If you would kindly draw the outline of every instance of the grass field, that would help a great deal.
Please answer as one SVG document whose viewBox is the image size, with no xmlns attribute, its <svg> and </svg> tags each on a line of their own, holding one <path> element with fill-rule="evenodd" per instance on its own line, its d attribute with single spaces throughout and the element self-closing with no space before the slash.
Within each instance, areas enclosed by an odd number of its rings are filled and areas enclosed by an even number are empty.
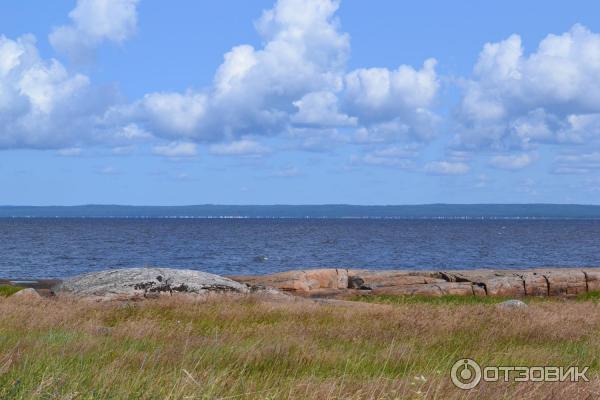
<svg viewBox="0 0 600 400">
<path fill-rule="evenodd" d="M 600 394 L 600 306 L 595 295 L 577 300 L 535 300 L 525 309 L 502 310 L 495 305 L 498 299 L 418 298 L 379 297 L 363 301 L 332 304 L 301 301 L 280 303 L 253 298 L 216 298 L 198 302 L 176 297 L 135 303 L 95 303 L 65 299 L 57 300 L 31 300 L 0 297 L 0 399 L 423 399 L 505 399 L 598 398 Z M 486 365 L 525 365 L 590 366 L 590 382 L 568 383 L 481 383 L 475 390 L 463 391 L 452 386 L 449 375 L 452 364 L 462 357 L 470 357 Z"/>
</svg>

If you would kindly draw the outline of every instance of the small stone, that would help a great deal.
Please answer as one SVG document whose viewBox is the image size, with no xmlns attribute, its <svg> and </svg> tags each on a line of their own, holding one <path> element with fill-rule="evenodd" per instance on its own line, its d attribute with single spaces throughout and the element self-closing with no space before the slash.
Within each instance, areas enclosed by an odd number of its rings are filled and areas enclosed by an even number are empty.
<svg viewBox="0 0 600 400">
<path fill-rule="evenodd" d="M 507 300 L 498 304 L 498 307 L 504 309 L 513 309 L 524 308 L 528 307 L 527 304 L 520 300 L 514 299 L 510 299 L 512 300 Z"/>
<path fill-rule="evenodd" d="M 19 291 L 13 294 L 11 297 L 27 299 L 40 299 L 41 297 L 35 289 L 31 288 L 27 288 Z"/>
</svg>

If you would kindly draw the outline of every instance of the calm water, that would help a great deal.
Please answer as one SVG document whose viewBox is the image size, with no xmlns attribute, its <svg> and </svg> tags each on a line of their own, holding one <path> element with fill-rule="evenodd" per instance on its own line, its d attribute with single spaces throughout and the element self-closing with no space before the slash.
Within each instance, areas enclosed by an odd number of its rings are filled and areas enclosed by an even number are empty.
<svg viewBox="0 0 600 400">
<path fill-rule="evenodd" d="M 497 268 L 519 268 L 549 266 L 600 266 L 600 221 L 594 220 L 368 220 L 170 219 L 0 219 L 0 277 L 62 278 L 84 272 L 111 268 L 149 265 L 197 269 L 220 274 L 252 274 L 313 267 L 343 267 L 381 269 L 448 269 L 490 267 Z"/>
</svg>

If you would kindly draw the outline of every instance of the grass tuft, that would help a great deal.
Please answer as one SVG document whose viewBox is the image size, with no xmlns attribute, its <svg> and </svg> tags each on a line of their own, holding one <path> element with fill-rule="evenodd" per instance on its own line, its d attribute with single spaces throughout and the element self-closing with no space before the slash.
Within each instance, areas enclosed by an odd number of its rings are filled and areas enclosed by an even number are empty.
<svg viewBox="0 0 600 400">
<path fill-rule="evenodd" d="M 591 291 L 589 292 L 581 293 L 575 298 L 579 301 L 588 301 L 599 302 L 600 300 L 600 291 Z"/>
<path fill-rule="evenodd" d="M 453 295 L 435 296 L 413 295 L 358 295 L 350 299 L 356 301 L 360 301 L 370 303 L 393 304 L 420 304 L 443 305 L 471 305 L 492 304 L 496 304 L 506 300 L 506 298 L 489 296 L 465 296 Z"/>
<path fill-rule="evenodd" d="M 23 289 L 22 287 L 6 285 L 0 285 L 0 296 L 5 297 L 6 297 L 10 296 L 19 291 Z"/>
</svg>

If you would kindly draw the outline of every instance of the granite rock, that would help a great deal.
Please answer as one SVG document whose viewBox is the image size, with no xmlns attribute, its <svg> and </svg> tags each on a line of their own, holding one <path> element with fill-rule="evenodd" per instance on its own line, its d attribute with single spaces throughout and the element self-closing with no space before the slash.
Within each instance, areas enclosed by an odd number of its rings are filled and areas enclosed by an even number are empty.
<svg viewBox="0 0 600 400">
<path fill-rule="evenodd" d="M 191 294 L 202 294 L 213 292 L 248 293 L 250 289 L 245 285 L 221 276 L 199 271 L 162 268 L 129 268 L 103 271 L 85 274 L 68 279 L 53 289 L 58 295 L 67 294 L 84 297 L 114 298 L 118 299 L 133 298 L 147 298 L 156 297 L 162 294 L 186 293 Z"/>
</svg>

